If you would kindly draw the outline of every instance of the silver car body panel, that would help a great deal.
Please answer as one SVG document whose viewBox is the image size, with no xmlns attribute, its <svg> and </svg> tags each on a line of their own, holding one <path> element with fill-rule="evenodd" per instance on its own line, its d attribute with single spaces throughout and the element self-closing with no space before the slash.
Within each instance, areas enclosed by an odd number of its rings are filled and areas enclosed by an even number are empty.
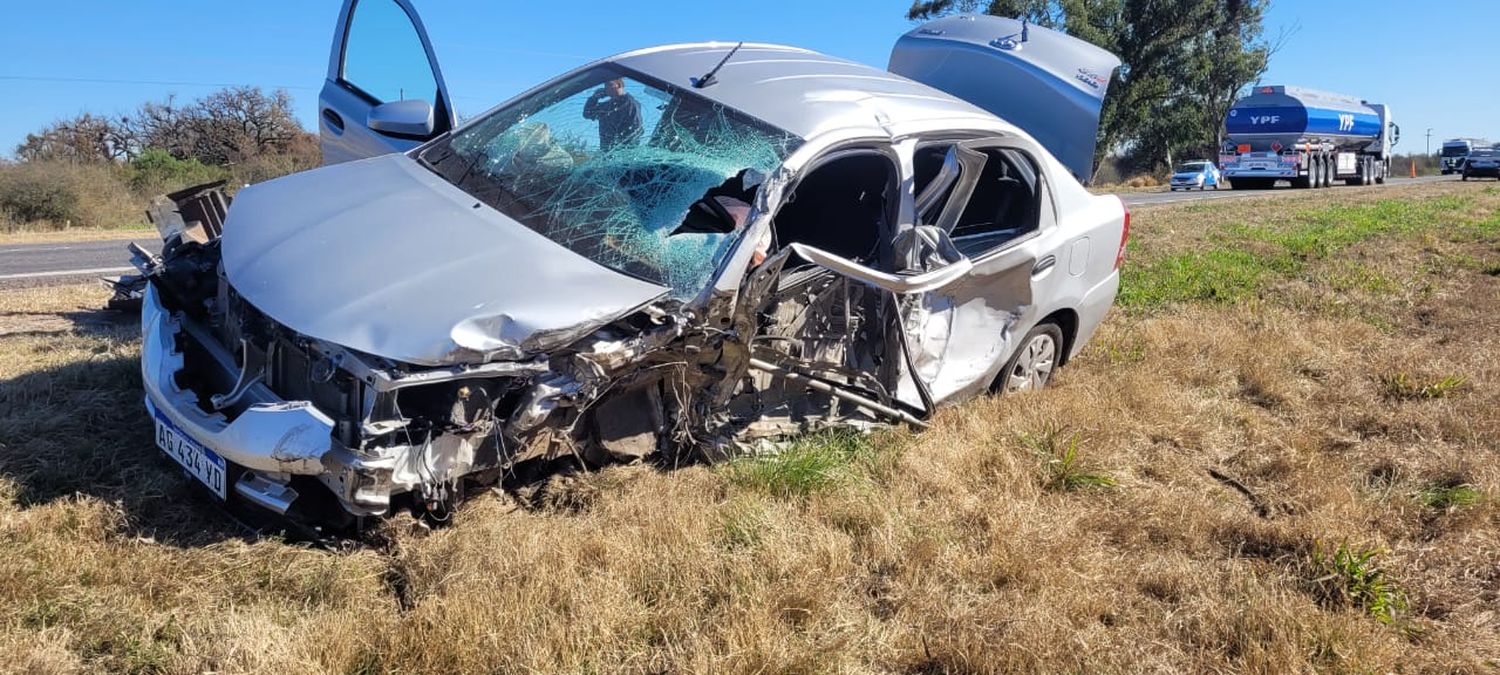
<svg viewBox="0 0 1500 675">
<path fill-rule="evenodd" d="M 224 269 L 231 284 L 253 306 L 297 332 L 355 350 L 406 363 L 433 365 L 520 358 L 571 342 L 591 330 L 664 295 L 667 289 L 609 270 L 570 251 L 464 193 L 404 155 L 393 154 L 292 175 L 241 190 L 229 214 L 222 241 Z"/>
<path fill-rule="evenodd" d="M 892 52 L 889 70 L 942 90 L 978 106 L 1026 130 L 1067 166 L 1074 176 L 1084 180 L 1092 174 L 1096 137 L 1103 100 L 1112 76 L 1121 63 L 1119 58 L 1098 46 L 1060 32 L 998 16 L 962 14 L 943 17 L 917 27 L 900 38 Z"/>
</svg>

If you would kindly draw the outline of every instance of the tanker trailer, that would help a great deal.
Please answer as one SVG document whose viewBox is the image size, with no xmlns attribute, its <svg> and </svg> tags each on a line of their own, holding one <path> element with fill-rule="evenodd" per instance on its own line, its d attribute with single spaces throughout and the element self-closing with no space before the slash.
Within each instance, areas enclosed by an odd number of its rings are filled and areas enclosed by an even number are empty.
<svg viewBox="0 0 1500 675">
<path fill-rule="evenodd" d="M 1335 179 L 1350 185 L 1382 184 L 1391 173 L 1391 149 L 1399 141 L 1399 127 L 1393 122 L 1389 107 L 1347 96 L 1290 86 L 1259 86 L 1232 106 L 1225 119 L 1226 140 L 1220 156 L 1222 172 L 1232 189 L 1267 189 L 1278 180 L 1287 180 L 1297 188 L 1329 187 Z"/>
</svg>

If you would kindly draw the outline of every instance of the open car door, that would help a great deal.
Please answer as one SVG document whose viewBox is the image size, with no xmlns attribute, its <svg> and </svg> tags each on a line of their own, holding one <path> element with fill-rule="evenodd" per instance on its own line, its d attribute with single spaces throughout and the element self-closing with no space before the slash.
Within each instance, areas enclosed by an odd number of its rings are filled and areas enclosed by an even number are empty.
<svg viewBox="0 0 1500 675">
<path fill-rule="evenodd" d="M 1111 78 L 1121 61 L 1115 55 L 1081 39 L 1013 19 L 986 15 L 962 14 L 936 19 L 903 35 L 893 49 L 888 70 L 938 89 L 976 105 L 1028 132 L 1083 183 L 1090 177 L 1102 103 Z"/>
<path fill-rule="evenodd" d="M 404 151 L 451 129 L 456 120 L 443 78 L 423 24 L 409 0 L 344 0 L 334 36 L 326 79 L 319 97 L 319 127 L 324 164 L 331 164 L 393 152 Z"/>
</svg>

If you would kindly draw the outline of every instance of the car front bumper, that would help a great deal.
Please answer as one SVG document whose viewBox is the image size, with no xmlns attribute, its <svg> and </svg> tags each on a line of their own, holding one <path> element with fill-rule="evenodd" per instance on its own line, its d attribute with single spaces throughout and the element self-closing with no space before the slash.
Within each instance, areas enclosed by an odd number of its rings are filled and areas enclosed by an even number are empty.
<svg viewBox="0 0 1500 675">
<path fill-rule="evenodd" d="M 227 461 L 228 498 L 242 500 L 284 515 L 299 496 L 292 484 L 294 476 L 312 477 L 333 493 L 345 510 L 355 516 L 383 514 L 388 508 L 393 485 L 391 479 L 399 453 L 386 451 L 375 457 L 343 446 L 333 439 L 334 421 L 307 401 L 285 401 L 258 383 L 247 388 L 241 404 L 221 412 L 208 412 L 198 402 L 208 397 L 178 383 L 184 380 L 233 382 L 239 373 L 233 356 L 214 340 L 206 328 L 164 306 L 154 285 L 148 285 L 143 297 L 141 370 L 145 392 L 145 404 L 153 419 L 162 417 L 192 439 Z M 196 372 L 185 378 L 187 340 L 209 357 L 195 363 Z"/>
</svg>

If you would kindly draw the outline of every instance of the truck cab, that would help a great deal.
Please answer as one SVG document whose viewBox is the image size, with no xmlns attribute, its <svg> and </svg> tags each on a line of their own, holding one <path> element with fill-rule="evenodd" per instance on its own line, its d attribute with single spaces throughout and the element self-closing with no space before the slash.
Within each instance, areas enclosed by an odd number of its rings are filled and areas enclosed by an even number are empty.
<svg viewBox="0 0 1500 675">
<path fill-rule="evenodd" d="M 1473 150 L 1474 146 L 1470 139 L 1453 139 L 1443 143 L 1440 153 L 1441 173 L 1447 175 L 1461 171 L 1466 160 Z"/>
</svg>

